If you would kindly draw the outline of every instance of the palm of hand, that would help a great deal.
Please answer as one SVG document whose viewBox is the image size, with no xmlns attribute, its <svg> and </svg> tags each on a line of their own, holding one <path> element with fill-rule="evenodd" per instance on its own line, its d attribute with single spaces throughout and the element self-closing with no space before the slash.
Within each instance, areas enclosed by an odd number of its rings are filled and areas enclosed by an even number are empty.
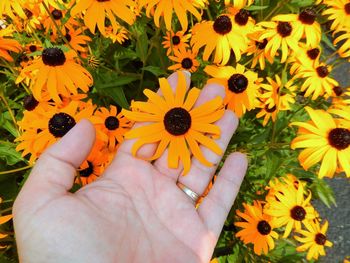
<svg viewBox="0 0 350 263">
<path fill-rule="evenodd" d="M 143 261 L 156 262 L 181 262 L 185 257 L 190 262 L 205 262 L 209 260 L 216 242 L 216 236 L 209 231 L 195 209 L 192 202 L 176 185 L 173 181 L 156 170 L 152 165 L 145 161 L 136 159 L 130 156 L 134 165 L 121 167 L 108 173 L 123 175 L 115 180 L 104 178 L 84 188 L 75 195 L 69 194 L 48 202 L 38 209 L 27 207 L 21 211 L 20 219 L 17 223 L 23 239 L 24 246 L 30 246 L 29 251 L 42 250 L 29 256 L 34 262 L 43 262 L 49 258 L 53 257 L 53 250 L 63 254 L 59 262 L 139 262 Z M 47 253 L 42 253 L 44 248 Z M 39 257 L 34 259 L 35 254 Z M 86 258 L 81 258 L 82 254 Z M 56 255 L 55 260 L 59 260 Z"/>
</svg>

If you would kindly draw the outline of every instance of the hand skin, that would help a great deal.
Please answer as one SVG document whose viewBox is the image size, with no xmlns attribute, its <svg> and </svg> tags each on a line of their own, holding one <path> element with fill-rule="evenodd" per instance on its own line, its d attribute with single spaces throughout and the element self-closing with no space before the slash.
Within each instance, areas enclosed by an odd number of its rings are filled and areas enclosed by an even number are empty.
<svg viewBox="0 0 350 263">
<path fill-rule="evenodd" d="M 190 198 L 180 190 L 176 184 L 178 180 L 199 194 L 203 193 L 215 172 L 216 166 L 208 168 L 193 158 L 190 173 L 185 176 L 180 176 L 182 168 L 174 169 L 167 168 L 167 151 L 154 164 L 131 156 L 130 151 L 133 141 L 125 141 L 120 147 L 117 156 L 102 176 L 96 181 L 82 188 L 74 194 L 68 192 L 72 186 L 77 168 L 87 156 L 94 142 L 95 132 L 93 125 L 88 120 L 82 120 L 60 140 L 41 155 L 15 202 L 13 210 L 16 237 L 20 262 L 27 263 L 45 263 L 58 262 L 63 263 L 156 262 L 209 262 L 226 218 L 237 194 L 247 168 L 246 156 L 237 152 L 229 155 L 217 178 L 213 188 L 197 210 Z M 238 124 L 238 120 L 231 111 L 227 111 L 222 119 L 217 122 L 223 134 L 217 142 L 224 151 Z M 197 105 L 217 96 L 225 96 L 223 87 L 216 85 L 207 85 L 203 90 L 198 100 Z M 216 164 L 220 162 L 221 157 L 203 148 L 203 153 L 208 160 Z M 139 156 L 151 156 L 155 149 L 155 145 L 146 145 L 139 150 Z M 176 88 L 177 72 L 168 77 L 172 87 Z M 188 87 L 190 82 L 190 74 L 187 78 Z"/>
</svg>

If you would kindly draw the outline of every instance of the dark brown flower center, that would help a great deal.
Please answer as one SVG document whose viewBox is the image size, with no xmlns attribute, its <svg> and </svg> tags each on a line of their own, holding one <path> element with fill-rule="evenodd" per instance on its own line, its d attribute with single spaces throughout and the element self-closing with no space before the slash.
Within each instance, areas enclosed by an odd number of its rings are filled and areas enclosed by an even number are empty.
<svg viewBox="0 0 350 263">
<path fill-rule="evenodd" d="M 109 0 L 96 0 L 99 2 L 107 2 L 111 0 Z"/>
<path fill-rule="evenodd" d="M 324 245 L 326 243 L 327 239 L 325 235 L 321 233 L 317 233 L 319 234 L 316 234 L 315 238 L 315 242 L 319 245 Z"/>
<path fill-rule="evenodd" d="M 76 122 L 74 118 L 68 114 L 66 113 L 58 113 L 53 116 L 49 121 L 48 127 L 51 134 L 56 137 L 63 137 L 69 130 L 75 126 Z"/>
<path fill-rule="evenodd" d="M 230 18 L 226 15 L 221 15 L 223 16 L 219 16 L 215 21 L 213 27 L 216 33 L 223 35 L 227 34 L 227 33 L 231 32 L 232 28 L 232 23 Z"/>
<path fill-rule="evenodd" d="M 64 64 L 66 60 L 65 54 L 64 53 L 60 48 L 54 47 L 52 48 L 45 48 L 42 53 L 42 59 L 44 64 L 50 66 L 60 66 Z"/>
<path fill-rule="evenodd" d="M 257 228 L 260 234 L 264 235 L 268 235 L 271 231 L 271 227 L 267 221 L 263 220 L 259 222 Z"/>
<path fill-rule="evenodd" d="M 106 128 L 109 130 L 117 130 L 115 129 L 119 128 L 119 121 L 117 117 L 113 116 L 110 116 L 106 118 L 105 123 L 104 123 Z"/>
<path fill-rule="evenodd" d="M 350 3 L 346 3 L 348 4 L 345 4 L 344 9 L 346 13 L 346 14 L 350 15 Z"/>
<path fill-rule="evenodd" d="M 89 161 L 87 161 L 88 165 L 88 167 L 84 169 L 79 171 L 79 175 L 82 177 L 89 177 L 92 173 L 93 175 L 93 168 L 94 168 L 92 163 Z"/>
<path fill-rule="evenodd" d="M 39 103 L 34 97 L 33 95 L 29 95 L 25 97 L 23 101 L 24 108 L 29 111 L 31 111 L 35 109 Z"/>
<path fill-rule="evenodd" d="M 62 11 L 55 9 L 51 12 L 51 13 L 54 19 L 56 20 L 60 20 L 62 17 L 63 16 Z"/>
<path fill-rule="evenodd" d="M 341 96 L 343 93 L 343 89 L 339 86 L 337 86 L 333 88 L 333 90 L 336 95 L 337 96 Z"/>
<path fill-rule="evenodd" d="M 269 113 L 272 113 L 276 111 L 276 105 L 275 105 L 271 108 L 268 107 L 268 105 L 265 106 L 265 111 Z"/>
<path fill-rule="evenodd" d="M 237 94 L 244 92 L 247 88 L 248 84 L 248 80 L 244 75 L 240 74 L 233 74 L 228 80 L 228 86 L 229 90 Z"/>
<path fill-rule="evenodd" d="M 173 45 L 178 45 L 180 42 L 180 37 L 178 36 L 174 36 L 173 35 L 172 40 Z"/>
<path fill-rule="evenodd" d="M 319 66 L 316 70 L 319 77 L 324 78 L 328 76 L 329 72 L 327 66 Z"/>
<path fill-rule="evenodd" d="M 33 15 L 33 13 L 28 9 L 24 9 L 24 12 L 27 17 L 27 19 L 30 19 Z"/>
<path fill-rule="evenodd" d="M 33 52 L 37 51 L 37 46 L 35 45 L 30 45 L 29 48 L 30 51 Z"/>
<path fill-rule="evenodd" d="M 266 39 L 264 39 L 263 42 L 256 41 L 255 44 L 256 42 L 256 47 L 261 50 L 263 50 L 266 46 L 268 42 L 268 40 Z"/>
<path fill-rule="evenodd" d="M 191 69 L 193 65 L 193 63 L 191 59 L 190 58 L 186 58 L 184 59 L 183 59 L 181 63 L 182 67 L 182 68 L 187 69 Z"/>
<path fill-rule="evenodd" d="M 235 21 L 238 25 L 243 26 L 247 24 L 249 17 L 250 14 L 249 11 L 242 9 L 235 15 Z"/>
<path fill-rule="evenodd" d="M 293 27 L 292 29 L 292 27 L 290 23 L 288 22 L 278 22 L 277 28 L 277 32 L 279 33 L 281 37 L 287 37 L 291 35 Z"/>
<path fill-rule="evenodd" d="M 191 126 L 191 117 L 190 113 L 186 110 L 180 107 L 177 107 L 170 110 L 165 114 L 163 122 L 166 130 L 171 134 L 177 136 L 185 134 L 190 128 Z"/>
<path fill-rule="evenodd" d="M 66 38 L 68 42 L 70 42 L 72 38 L 70 34 L 68 33 L 66 33 L 65 38 Z"/>
<path fill-rule="evenodd" d="M 345 128 L 334 128 L 329 132 L 328 137 L 329 144 L 338 150 L 342 150 L 348 148 L 350 144 L 350 130 Z"/>
<path fill-rule="evenodd" d="M 317 48 L 313 48 L 315 49 L 311 49 L 307 51 L 307 53 L 308 57 L 312 60 L 315 60 L 318 56 L 320 54 L 320 50 Z"/>
<path fill-rule="evenodd" d="M 299 19 L 303 24 L 312 25 L 315 21 L 316 17 L 316 13 L 314 9 L 310 8 L 309 8 L 307 9 L 306 9 L 299 14 Z"/>
<path fill-rule="evenodd" d="M 300 221 L 304 220 L 306 215 L 306 212 L 304 208 L 300 206 L 295 206 L 290 212 L 291 217 L 295 220 Z"/>
</svg>

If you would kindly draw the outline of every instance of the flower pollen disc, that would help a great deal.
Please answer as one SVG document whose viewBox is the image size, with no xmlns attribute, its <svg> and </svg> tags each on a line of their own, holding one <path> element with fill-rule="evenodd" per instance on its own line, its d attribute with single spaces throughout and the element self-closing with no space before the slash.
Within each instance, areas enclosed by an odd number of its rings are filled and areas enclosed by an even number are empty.
<svg viewBox="0 0 350 263">
<path fill-rule="evenodd" d="M 278 22 L 277 28 L 277 32 L 279 33 L 281 37 L 287 37 L 291 35 L 293 27 L 292 29 L 292 27 L 290 23 L 288 22 Z"/>
<path fill-rule="evenodd" d="M 316 70 L 319 77 L 324 78 L 328 76 L 329 72 L 327 67 L 325 66 L 318 66 Z"/>
<path fill-rule="evenodd" d="M 170 110 L 165 114 L 163 122 L 166 130 L 171 134 L 175 136 L 183 135 L 190 129 L 191 125 L 191 117 L 190 113 L 186 110 L 180 107 L 175 107 L 177 108 L 173 108 Z"/>
<path fill-rule="evenodd" d="M 307 8 L 309 9 L 306 9 L 299 14 L 299 20 L 304 24 L 311 25 L 315 22 L 316 16 L 316 12 L 311 8 Z"/>
<path fill-rule="evenodd" d="M 115 129 L 119 128 L 119 122 L 118 118 L 117 118 L 114 116 L 110 116 L 106 118 L 105 123 L 104 123 L 106 128 L 109 130 L 117 130 Z"/>
<path fill-rule="evenodd" d="M 42 53 L 42 59 L 44 64 L 50 66 L 60 66 L 64 64 L 66 60 L 66 58 L 64 52 L 59 48 L 54 47 L 50 48 L 45 48 Z"/>
<path fill-rule="evenodd" d="M 257 228 L 260 234 L 264 235 L 268 235 L 271 231 L 271 227 L 267 221 L 263 220 L 258 223 Z"/>
<path fill-rule="evenodd" d="M 291 217 L 295 220 L 299 221 L 303 221 L 305 219 L 306 213 L 305 209 L 303 207 L 299 206 L 295 206 L 291 211 Z"/>
<path fill-rule="evenodd" d="M 347 14 L 350 15 L 350 3 L 346 3 L 348 4 L 345 4 L 344 9 Z"/>
<path fill-rule="evenodd" d="M 228 82 L 228 86 L 229 90 L 237 94 L 244 92 L 247 88 L 248 84 L 248 80 L 244 75 L 240 74 L 234 74 L 229 78 Z"/>
<path fill-rule="evenodd" d="M 326 243 L 327 239 L 325 235 L 321 233 L 317 233 L 319 234 L 316 234 L 315 238 L 315 242 L 319 245 L 324 245 Z"/>
<path fill-rule="evenodd" d="M 337 128 L 333 129 L 329 132 L 328 137 L 329 144 L 338 150 L 343 150 L 349 147 L 350 143 L 350 131 L 349 129 L 341 128 Z"/>
<path fill-rule="evenodd" d="M 57 138 L 58 137 L 63 137 L 69 130 L 75 126 L 76 122 L 74 118 L 68 114 L 66 113 L 56 113 L 49 121 L 49 130 L 51 134 Z"/>
<path fill-rule="evenodd" d="M 34 97 L 33 95 L 29 95 L 25 97 L 23 101 L 24 108 L 29 111 L 31 111 L 35 109 L 39 103 Z"/>
<path fill-rule="evenodd" d="M 313 48 L 315 49 L 308 50 L 307 53 L 308 57 L 312 60 L 315 60 L 318 56 L 320 54 L 320 50 L 317 48 Z"/>
<path fill-rule="evenodd" d="M 215 21 L 213 27 L 216 33 L 223 35 L 227 34 L 227 33 L 231 32 L 232 28 L 232 23 L 230 18 L 226 15 L 220 15 Z"/>
<path fill-rule="evenodd" d="M 174 45 L 178 45 L 180 42 L 180 37 L 175 35 L 175 36 L 172 37 L 172 42 Z"/>
<path fill-rule="evenodd" d="M 54 19 L 56 20 L 60 20 L 63 16 L 62 11 L 56 9 L 51 12 L 51 13 Z"/>
<path fill-rule="evenodd" d="M 193 63 L 191 59 L 189 58 L 184 58 L 181 63 L 182 67 L 185 69 L 191 69 L 193 65 Z"/>
<path fill-rule="evenodd" d="M 82 177 L 89 177 L 93 172 L 93 164 L 89 161 L 87 161 L 88 165 L 88 167 L 84 169 L 79 171 L 79 175 Z"/>
<path fill-rule="evenodd" d="M 250 14 L 249 11 L 242 9 L 235 15 L 235 21 L 238 25 L 243 26 L 247 24 L 249 17 Z"/>
</svg>

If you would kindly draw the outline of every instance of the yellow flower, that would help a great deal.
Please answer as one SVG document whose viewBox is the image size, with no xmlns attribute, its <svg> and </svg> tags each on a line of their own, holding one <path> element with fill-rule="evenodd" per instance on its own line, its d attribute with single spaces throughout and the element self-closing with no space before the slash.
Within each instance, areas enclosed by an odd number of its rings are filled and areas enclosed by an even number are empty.
<svg viewBox="0 0 350 263">
<path fill-rule="evenodd" d="M 350 28 L 348 32 L 344 32 L 340 35 L 334 40 L 334 45 L 337 45 L 339 42 L 344 41 L 338 49 L 338 52 L 339 56 L 345 58 L 350 57 Z"/>
<path fill-rule="evenodd" d="M 236 237 L 238 237 L 246 244 L 252 243 L 254 246 L 254 250 L 255 254 L 259 255 L 263 254 L 267 254 L 269 250 L 272 250 L 275 246 L 273 238 L 277 239 L 278 235 L 273 229 L 275 226 L 273 222 L 272 217 L 267 215 L 263 213 L 263 203 L 260 201 L 254 201 L 253 205 L 243 204 L 244 209 L 243 213 L 238 210 L 236 212 L 237 215 L 241 217 L 244 221 L 242 222 L 235 222 L 234 225 L 243 228 L 243 229 L 237 232 Z"/>
<path fill-rule="evenodd" d="M 275 193 L 275 199 L 270 199 L 265 208 L 264 209 L 264 213 L 274 217 L 274 224 L 278 227 L 286 226 L 283 238 L 287 238 L 294 227 L 297 231 L 301 229 L 301 223 L 308 225 L 312 219 L 314 219 L 317 215 L 313 207 L 310 204 L 311 192 L 305 200 L 304 195 L 304 189 L 302 185 L 298 183 L 297 190 L 293 184 L 293 186 L 289 185 L 290 186 L 286 185 L 285 188 L 280 191 Z"/>
<path fill-rule="evenodd" d="M 224 101 L 228 108 L 235 112 L 238 117 L 240 117 L 247 111 L 251 110 L 256 107 L 257 95 L 257 91 L 258 87 L 256 83 L 258 81 L 258 77 L 257 73 L 245 69 L 245 67 L 239 64 L 237 64 L 236 68 L 229 66 L 222 67 L 212 66 L 208 66 L 203 70 L 208 74 L 214 78 L 208 80 L 208 83 L 216 83 L 220 84 L 225 87 L 226 93 L 225 101 Z"/>
<path fill-rule="evenodd" d="M 297 78 L 306 78 L 301 87 L 301 91 L 305 91 L 304 97 L 309 97 L 312 93 L 312 100 L 316 99 L 320 96 L 326 95 L 331 96 L 333 91 L 333 87 L 340 86 L 338 82 L 329 76 L 330 72 L 331 72 L 332 68 L 323 63 L 315 62 L 314 67 L 310 68 L 303 68 L 294 76 Z"/>
<path fill-rule="evenodd" d="M 157 27 L 160 27 L 160 17 L 163 16 L 166 27 L 168 31 L 172 30 L 172 21 L 173 13 L 174 11 L 181 25 L 183 31 L 187 31 L 188 24 L 187 13 L 190 12 L 199 22 L 201 19 L 201 14 L 197 9 L 204 5 L 208 1 L 198 0 L 194 1 L 186 0 L 168 1 L 170 0 L 155 0 L 151 1 L 145 0 L 139 0 L 140 7 L 146 7 L 146 13 L 149 18 L 151 12 L 154 7 L 154 22 Z"/>
<path fill-rule="evenodd" d="M 199 63 L 196 58 L 197 54 L 196 52 L 192 52 L 191 50 L 186 50 L 185 48 L 181 48 L 178 50 L 174 50 L 174 56 L 169 56 L 169 59 L 175 62 L 177 62 L 177 64 L 171 66 L 167 69 L 176 71 L 179 70 L 186 70 L 190 72 L 195 72 L 199 66 Z"/>
<path fill-rule="evenodd" d="M 116 16 L 123 20 L 129 24 L 133 24 L 135 20 L 135 14 L 131 9 L 134 5 L 134 0 L 111 0 L 107 1 L 89 0 L 79 0 L 76 5 L 72 8 L 71 13 L 72 18 L 79 13 L 84 13 L 84 22 L 91 32 L 95 33 L 96 25 L 101 33 L 105 35 L 105 20 L 107 16 L 115 32 L 117 31 L 119 27 L 115 17 Z"/>
<path fill-rule="evenodd" d="M 25 20 L 26 16 L 21 6 L 23 5 L 23 1 L 21 0 L 3 0 L 1 1 L 0 2 L 0 18 L 5 16 L 4 15 L 10 16 L 13 20 L 15 17 L 15 13 Z"/>
<path fill-rule="evenodd" d="M 24 76 L 29 72 L 33 72 L 35 76 L 32 81 L 31 89 L 32 89 L 34 97 L 38 100 L 42 100 L 42 94 L 48 91 L 50 98 L 57 102 L 61 102 L 60 94 L 67 97 L 71 94 L 76 95 L 78 88 L 85 92 L 87 92 L 93 81 L 90 73 L 84 68 L 74 61 L 75 53 L 71 52 L 64 53 L 60 48 L 54 47 L 51 48 L 45 48 L 42 53 L 42 56 L 35 59 L 32 64 L 26 67 L 21 71 L 20 76 Z"/>
<path fill-rule="evenodd" d="M 292 141 L 291 146 L 292 149 L 301 148 L 305 148 L 299 155 L 299 160 L 304 169 L 306 170 L 322 160 L 321 166 L 317 175 L 321 178 L 326 177 L 333 177 L 339 162 L 339 169 L 344 170 L 347 176 L 350 177 L 350 123 L 339 119 L 335 119 L 328 113 L 322 110 L 314 110 L 310 107 L 306 107 L 306 110 L 312 119 L 308 122 L 295 122 L 291 124 L 294 125 L 299 126 L 298 136 Z"/>
<path fill-rule="evenodd" d="M 234 16 L 226 14 L 220 16 L 214 21 L 205 21 L 201 23 L 197 23 L 192 29 L 192 34 L 191 45 L 193 50 L 197 52 L 204 46 L 203 59 L 207 62 L 211 54 L 215 51 L 214 55 L 213 62 L 218 64 L 225 65 L 228 63 L 231 56 L 231 51 L 232 49 L 235 56 L 236 61 L 240 61 L 242 53 L 246 52 L 248 44 L 248 39 L 238 30 L 234 30 Z"/>
<path fill-rule="evenodd" d="M 131 106 L 133 111 L 122 110 L 122 111 L 128 119 L 140 122 L 150 122 L 150 124 L 133 129 L 125 134 L 125 138 L 130 139 L 138 138 L 132 148 L 132 154 L 135 156 L 139 148 L 144 144 L 159 142 L 156 152 L 149 160 L 154 160 L 159 158 L 167 147 L 169 148 L 168 161 L 169 168 L 177 168 L 179 164 L 180 159 L 184 167 L 183 175 L 187 174 L 191 165 L 191 154 L 206 166 L 212 166 L 213 164 L 207 161 L 200 150 L 199 143 L 208 148 L 217 154 L 222 154 L 221 148 L 210 138 L 204 134 L 210 134 L 216 137 L 220 136 L 220 128 L 212 123 L 220 119 L 224 113 L 223 102 L 220 96 L 193 109 L 200 92 L 198 88 L 192 88 L 188 93 L 186 99 L 186 82 L 184 72 L 178 71 L 178 84 L 174 95 L 167 80 L 164 78 L 159 79 L 160 89 L 163 95 L 161 96 L 148 89 L 144 90 L 144 94 L 148 97 L 149 102 L 133 102 Z"/>
<path fill-rule="evenodd" d="M 164 48 L 168 49 L 167 50 L 167 54 L 168 56 L 172 53 L 170 52 L 177 50 L 181 48 L 186 48 L 189 46 L 187 42 L 188 42 L 191 37 L 191 35 L 189 34 L 185 34 L 185 32 L 183 31 L 179 31 L 175 33 L 171 31 L 167 32 L 165 37 L 163 38 L 165 39 L 162 43 Z"/>
<path fill-rule="evenodd" d="M 310 48 L 305 45 L 299 42 L 299 46 L 301 48 L 294 52 L 287 62 L 292 64 L 291 68 L 290 69 L 290 73 L 293 75 L 299 73 L 300 71 L 311 70 L 316 67 L 316 63 L 318 66 L 321 52 L 321 50 L 320 46 L 312 48 Z"/>
<path fill-rule="evenodd" d="M 11 215 L 3 215 L 5 216 L 0 216 L 0 225 L 1 225 L 11 220 L 14 217 Z M 0 239 L 2 239 L 8 236 L 9 235 L 0 233 Z M 0 203 L 2 203 L 2 198 L 0 198 Z M 1 245 L 0 248 L 3 248 Z"/>
<path fill-rule="evenodd" d="M 323 13 L 323 15 L 329 15 L 328 19 L 333 21 L 331 27 L 332 30 L 339 31 L 344 30 L 344 29 L 348 31 L 350 30 L 350 4 L 348 0 L 334 0 L 330 1 L 327 1 L 326 4 L 328 5 L 328 9 L 326 9 Z"/>
<path fill-rule="evenodd" d="M 255 0 L 225 0 L 225 5 L 230 5 L 232 1 L 233 2 L 233 6 L 236 8 L 242 8 L 250 6 L 254 1 Z"/>
<path fill-rule="evenodd" d="M 302 36 L 302 31 L 297 32 L 295 27 L 292 23 L 287 21 L 289 15 L 280 15 L 273 18 L 271 22 L 262 22 L 257 25 L 266 28 L 265 32 L 261 34 L 259 41 L 264 41 L 266 38 L 268 42 L 265 48 L 269 53 L 271 57 L 276 57 L 277 51 L 281 48 L 282 52 L 281 61 L 282 63 L 286 61 L 288 56 L 292 50 L 294 51 L 298 50 L 298 42 Z"/>
<path fill-rule="evenodd" d="M 308 231 L 302 230 L 296 231 L 304 236 L 303 237 L 295 236 L 294 237 L 296 240 L 304 244 L 298 247 L 297 246 L 297 251 L 302 252 L 308 250 L 307 256 L 307 260 L 313 259 L 318 260 L 319 255 L 325 256 L 325 252 L 324 247 L 332 247 L 333 244 L 327 239 L 326 234 L 328 227 L 328 221 L 325 221 L 324 225 L 321 228 L 318 221 L 306 225 Z"/>
<path fill-rule="evenodd" d="M 111 39 L 113 43 L 117 42 L 120 44 L 122 44 L 126 39 L 127 41 L 128 37 L 129 32 L 122 26 L 120 24 L 116 32 L 115 33 L 113 29 L 111 26 L 107 27 L 106 28 L 105 32 L 104 37 L 109 38 Z"/>
</svg>

